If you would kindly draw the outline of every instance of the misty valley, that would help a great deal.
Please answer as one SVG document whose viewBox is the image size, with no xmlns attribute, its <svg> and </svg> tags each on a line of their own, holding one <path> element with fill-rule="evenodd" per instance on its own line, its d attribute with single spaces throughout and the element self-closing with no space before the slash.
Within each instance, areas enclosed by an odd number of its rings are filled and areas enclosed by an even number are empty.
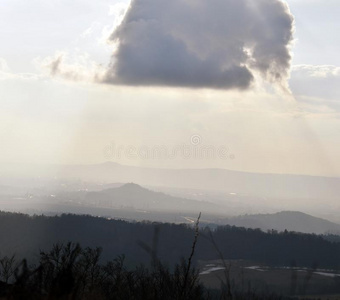
<svg viewBox="0 0 340 300">
<path fill-rule="evenodd" d="M 141 289 L 158 288 L 160 295 L 177 281 L 178 295 L 168 299 L 219 299 L 224 296 L 233 299 L 275 299 L 305 297 L 312 299 L 323 295 L 340 294 L 340 228 L 335 204 L 332 212 L 326 207 L 313 212 L 311 208 L 300 210 L 302 201 L 311 201 L 303 191 L 313 181 L 315 199 L 333 197 L 326 188 L 331 184 L 338 188 L 336 180 L 320 177 L 299 177 L 300 181 L 298 187 L 294 176 L 265 175 L 250 173 L 236 173 L 225 170 L 197 170 L 201 181 L 209 184 L 197 186 L 194 170 L 177 170 L 139 169 L 111 163 L 98 165 L 69 166 L 55 177 L 36 168 L 29 175 L 24 168 L 15 174 L 2 175 L 0 189 L 0 224 L 1 249 L 0 272 L 3 295 L 28 293 L 27 289 L 34 289 L 33 300 L 57 293 L 54 289 L 61 289 L 62 296 L 71 295 L 77 299 L 90 299 L 95 295 L 104 299 L 137 299 Z M 120 276 L 127 282 L 107 281 L 107 267 L 119 263 Z M 107 289 L 113 289 L 118 283 L 122 293 L 129 296 L 109 295 Z M 265 189 L 269 183 L 281 188 L 282 194 Z M 216 175 L 224 177 L 226 184 L 211 183 Z M 73 283 L 63 291 L 58 281 L 67 280 Z M 167 286 L 158 286 L 154 279 L 163 276 Z M 91 281 L 85 280 L 91 274 L 88 263 L 97 271 Z M 180 285 L 189 273 L 191 282 L 190 287 Z M 230 185 L 227 179 L 238 176 L 238 185 Z M 177 180 L 179 176 L 186 176 L 192 174 L 185 182 Z M 294 195 L 288 194 L 284 187 L 298 191 Z M 257 185 L 249 188 L 248 181 L 258 181 Z M 173 183 L 169 186 L 158 184 L 166 180 Z M 133 278 L 138 281 L 128 282 L 129 275 Z M 145 287 L 139 280 L 146 280 Z M 139 179 L 143 184 L 132 182 Z M 132 283 L 136 289 L 128 288 Z M 218 184 L 220 189 L 211 188 Z M 48 281 L 44 276 L 52 276 Z M 154 295 L 149 299 L 159 299 Z M 240 191 L 243 185 L 246 192 Z M 22 286 L 21 280 L 27 280 Z M 141 265 L 144 271 L 140 274 Z"/>
<path fill-rule="evenodd" d="M 76 0 L 0 0 L 0 300 L 340 300 L 340 0 Z"/>
</svg>

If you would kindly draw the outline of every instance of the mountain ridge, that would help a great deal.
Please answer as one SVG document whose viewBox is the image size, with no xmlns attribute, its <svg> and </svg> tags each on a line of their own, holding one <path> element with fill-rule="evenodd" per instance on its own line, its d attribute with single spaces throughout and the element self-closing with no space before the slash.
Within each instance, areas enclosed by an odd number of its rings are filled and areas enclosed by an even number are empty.
<svg viewBox="0 0 340 300">
<path fill-rule="evenodd" d="M 85 196 L 84 203 L 100 206 L 105 206 L 120 208 L 128 207 L 129 208 L 157 211 L 157 210 L 164 211 L 186 211 L 193 212 L 208 211 L 210 212 L 219 210 L 219 206 L 213 203 L 171 196 L 161 192 L 156 192 L 143 187 L 134 183 L 128 183 L 121 186 L 100 191 L 88 192 Z"/>
<path fill-rule="evenodd" d="M 340 233 L 340 224 L 335 223 L 325 219 L 317 217 L 298 211 L 281 211 L 276 213 L 270 214 L 265 214 L 243 215 L 226 219 L 226 224 L 230 225 L 247 227 L 250 228 L 259 228 L 265 231 L 270 230 L 274 230 L 283 231 L 285 230 L 306 233 L 324 234 L 327 233 Z"/>
</svg>

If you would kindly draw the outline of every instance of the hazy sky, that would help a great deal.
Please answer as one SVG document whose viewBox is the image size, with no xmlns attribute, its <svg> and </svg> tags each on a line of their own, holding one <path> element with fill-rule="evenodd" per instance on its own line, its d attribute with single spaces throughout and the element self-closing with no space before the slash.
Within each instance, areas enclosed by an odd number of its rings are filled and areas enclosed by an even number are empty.
<svg viewBox="0 0 340 300">
<path fill-rule="evenodd" d="M 340 19 L 340 4 L 334 0 L 290 0 L 284 3 L 277 0 L 241 0 L 237 2 L 228 0 L 180 0 L 166 1 L 136 0 L 125 15 L 129 1 L 3 0 L 0 4 L 0 162 L 69 163 L 97 163 L 109 160 L 132 165 L 178 168 L 185 167 L 218 167 L 245 171 L 334 175 L 340 176 L 340 82 Z M 158 156 L 158 149 L 163 149 L 169 155 Z M 211 155 L 203 156 L 208 148 Z"/>
</svg>

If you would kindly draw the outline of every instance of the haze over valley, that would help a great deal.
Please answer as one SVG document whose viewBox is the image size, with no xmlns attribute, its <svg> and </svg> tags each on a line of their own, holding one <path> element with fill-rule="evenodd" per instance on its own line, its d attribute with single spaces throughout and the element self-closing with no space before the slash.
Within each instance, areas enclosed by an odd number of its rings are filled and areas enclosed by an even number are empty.
<svg viewBox="0 0 340 300">
<path fill-rule="evenodd" d="M 192 223 L 200 212 L 202 213 L 202 223 L 220 225 L 228 224 L 267 230 L 273 229 L 281 231 L 286 230 L 313 233 L 340 232 L 338 225 L 332 223 L 340 223 L 340 205 L 337 201 L 337 193 L 340 193 L 340 179 L 326 177 L 248 173 L 219 169 L 161 169 L 133 167 L 108 162 L 98 165 L 56 166 L 28 166 L 22 166 L 17 173 L 5 173 L 5 167 L 2 171 L 0 193 L 3 210 L 33 214 L 49 214 L 74 213 L 128 220 L 144 220 Z M 299 211 L 317 217 L 306 220 L 293 211 Z M 56 176 L 51 172 L 59 170 Z M 323 224 L 317 218 L 325 219 Z M 324 201 L 328 203 L 328 207 L 324 205 Z"/>
<path fill-rule="evenodd" d="M 339 0 L 156 0 L 106 0 L 48 1 L 2 0 L 0 6 L 0 276 L 0 299 L 23 300 L 75 299 L 120 300 L 321 300 L 340 299 L 340 35 Z"/>
</svg>

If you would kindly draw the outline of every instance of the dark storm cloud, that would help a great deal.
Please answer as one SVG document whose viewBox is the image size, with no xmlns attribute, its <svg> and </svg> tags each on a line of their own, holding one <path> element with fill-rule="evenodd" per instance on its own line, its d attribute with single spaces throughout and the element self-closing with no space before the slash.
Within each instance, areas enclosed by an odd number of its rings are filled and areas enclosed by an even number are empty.
<svg viewBox="0 0 340 300">
<path fill-rule="evenodd" d="M 155 86 L 205 87 L 227 89 L 235 88 L 240 89 L 248 89 L 254 80 L 255 73 L 260 74 L 262 78 L 286 87 L 291 57 L 289 50 L 293 37 L 293 18 L 286 4 L 278 0 L 140 0 L 133 0 L 129 9 L 122 23 L 110 36 L 110 40 L 118 42 L 118 47 L 112 58 L 110 66 L 103 80 L 105 82 L 115 84 Z"/>
</svg>

